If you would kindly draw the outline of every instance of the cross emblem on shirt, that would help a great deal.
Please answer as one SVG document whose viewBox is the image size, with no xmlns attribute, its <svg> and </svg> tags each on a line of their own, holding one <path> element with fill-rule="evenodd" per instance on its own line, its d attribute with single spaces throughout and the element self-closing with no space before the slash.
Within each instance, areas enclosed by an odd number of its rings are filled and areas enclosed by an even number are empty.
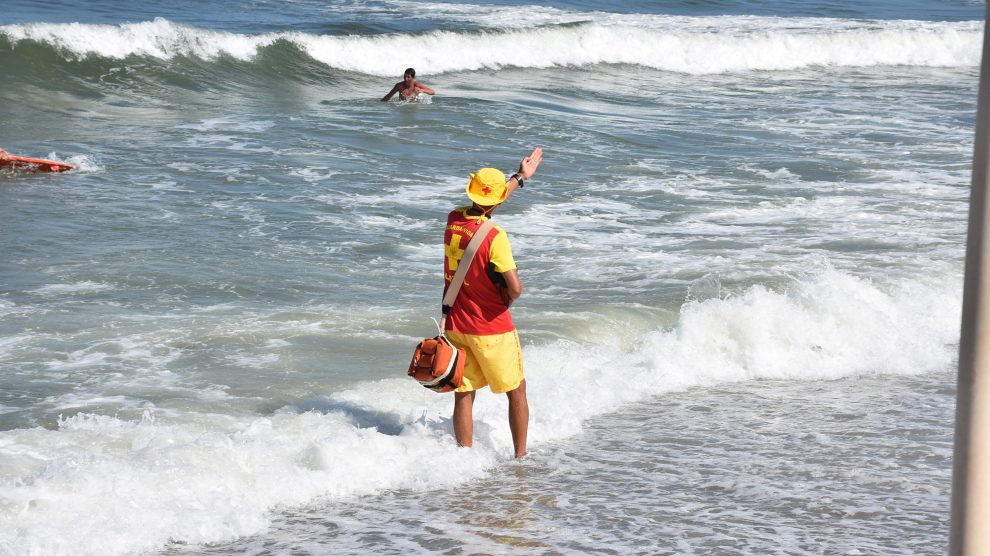
<svg viewBox="0 0 990 556">
<path fill-rule="evenodd" d="M 456 271 L 458 264 L 464 253 L 464 249 L 461 249 L 459 245 L 461 240 L 461 236 L 456 234 L 451 236 L 450 244 L 445 246 L 445 255 L 447 259 L 448 268 L 451 272 Z"/>
</svg>

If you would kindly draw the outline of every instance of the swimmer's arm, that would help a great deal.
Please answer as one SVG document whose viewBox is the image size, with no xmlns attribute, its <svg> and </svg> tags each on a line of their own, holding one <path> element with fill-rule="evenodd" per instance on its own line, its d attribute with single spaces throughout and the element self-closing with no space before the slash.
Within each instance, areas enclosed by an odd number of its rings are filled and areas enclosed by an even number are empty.
<svg viewBox="0 0 990 556">
<path fill-rule="evenodd" d="M 9 159 L 9 153 L 3 149 L 1 147 L 0 150 L 0 161 L 7 160 Z"/>
<path fill-rule="evenodd" d="M 522 292 L 522 285 L 516 269 L 512 269 L 502 273 L 501 274 L 505 281 L 507 287 L 499 288 L 503 303 L 506 307 L 510 307 L 514 301 L 520 297 Z"/>
<path fill-rule="evenodd" d="M 435 91 L 424 84 L 422 83 L 417 82 L 416 85 L 417 90 L 418 90 L 427 94 L 431 95 L 435 95 Z"/>
<path fill-rule="evenodd" d="M 518 173 L 523 180 L 527 180 L 534 175 L 542 160 L 542 156 L 543 152 L 541 147 L 536 147 L 530 155 L 522 159 L 520 163 Z M 507 183 L 508 192 L 506 199 L 519 187 L 519 183 L 516 178 L 511 178 Z"/>
<path fill-rule="evenodd" d="M 389 100 L 400 90 L 402 83 L 397 83 L 391 90 L 391 91 L 387 94 L 381 99 L 383 102 Z"/>
</svg>

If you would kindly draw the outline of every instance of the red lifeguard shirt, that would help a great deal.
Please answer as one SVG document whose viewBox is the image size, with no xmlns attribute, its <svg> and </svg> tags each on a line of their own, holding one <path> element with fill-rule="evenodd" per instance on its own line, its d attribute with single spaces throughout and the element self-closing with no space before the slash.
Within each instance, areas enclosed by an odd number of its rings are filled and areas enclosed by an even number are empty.
<svg viewBox="0 0 990 556">
<path fill-rule="evenodd" d="M 482 335 L 502 334 L 515 329 L 510 312 L 503 302 L 498 288 L 493 281 L 489 271 L 500 273 L 516 269 L 507 233 L 495 224 L 477 251 L 465 278 L 464 283 L 446 319 L 446 329 L 465 334 Z M 469 207 L 460 207 L 449 213 L 444 237 L 445 253 L 444 271 L 445 291 L 454 275 L 464 251 L 476 231 L 488 217 L 468 215 Z"/>
</svg>

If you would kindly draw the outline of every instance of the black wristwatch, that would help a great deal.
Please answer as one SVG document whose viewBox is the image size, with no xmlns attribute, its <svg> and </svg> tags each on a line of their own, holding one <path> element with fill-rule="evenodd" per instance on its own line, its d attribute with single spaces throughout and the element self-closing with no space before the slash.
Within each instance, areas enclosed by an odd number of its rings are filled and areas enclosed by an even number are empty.
<svg viewBox="0 0 990 556">
<path fill-rule="evenodd" d="M 518 173 L 514 173 L 510 178 L 510 179 L 514 178 L 517 180 L 519 188 L 523 188 L 524 186 L 524 181 L 520 176 Z"/>
</svg>

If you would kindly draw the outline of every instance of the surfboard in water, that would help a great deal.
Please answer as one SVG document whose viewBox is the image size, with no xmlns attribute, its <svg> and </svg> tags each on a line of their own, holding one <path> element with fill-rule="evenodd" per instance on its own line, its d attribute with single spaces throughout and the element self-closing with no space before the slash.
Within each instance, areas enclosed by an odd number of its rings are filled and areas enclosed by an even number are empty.
<svg viewBox="0 0 990 556">
<path fill-rule="evenodd" d="M 74 169 L 73 165 L 61 162 L 42 159 L 37 159 L 10 155 L 5 159 L 0 160 L 0 168 L 7 168 L 25 171 L 54 172 L 61 172 Z"/>
</svg>

